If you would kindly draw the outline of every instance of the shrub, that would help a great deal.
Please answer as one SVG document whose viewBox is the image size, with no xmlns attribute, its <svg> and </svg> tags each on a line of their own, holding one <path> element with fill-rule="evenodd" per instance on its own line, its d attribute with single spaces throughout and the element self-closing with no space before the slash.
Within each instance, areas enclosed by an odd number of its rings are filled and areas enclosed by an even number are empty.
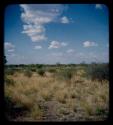
<svg viewBox="0 0 113 125">
<path fill-rule="evenodd" d="M 31 68 L 31 71 L 36 72 L 36 68 Z"/>
<path fill-rule="evenodd" d="M 52 95 L 50 91 L 42 91 L 41 94 L 44 100 L 49 101 L 52 99 Z"/>
<path fill-rule="evenodd" d="M 67 100 L 68 94 L 66 90 L 64 91 L 60 91 L 55 94 L 56 100 L 60 102 L 61 103 L 65 104 L 66 102 L 66 98 Z"/>
<path fill-rule="evenodd" d="M 60 79 L 67 80 L 71 80 L 72 76 L 73 76 L 73 72 L 72 69 L 63 69 L 65 70 L 60 70 L 57 74 L 57 75 Z"/>
<path fill-rule="evenodd" d="M 96 111 L 96 115 L 108 115 L 108 114 L 105 109 L 99 108 L 97 108 Z"/>
<path fill-rule="evenodd" d="M 24 73 L 25 76 L 30 77 L 32 76 L 32 72 L 30 70 L 26 70 Z"/>
<path fill-rule="evenodd" d="M 38 69 L 38 71 L 37 71 L 40 76 L 44 76 L 45 72 L 45 70 L 43 69 Z"/>
<path fill-rule="evenodd" d="M 87 75 L 93 80 L 97 79 L 97 80 L 101 81 L 107 79 L 105 80 L 109 80 L 109 69 L 108 65 L 102 64 L 94 64 L 90 65 L 87 69 Z"/>
<path fill-rule="evenodd" d="M 39 69 L 42 69 L 43 68 L 43 64 L 38 64 L 35 66 Z"/>
<path fill-rule="evenodd" d="M 47 70 L 51 73 L 55 73 L 56 71 L 56 69 L 49 69 Z"/>
</svg>

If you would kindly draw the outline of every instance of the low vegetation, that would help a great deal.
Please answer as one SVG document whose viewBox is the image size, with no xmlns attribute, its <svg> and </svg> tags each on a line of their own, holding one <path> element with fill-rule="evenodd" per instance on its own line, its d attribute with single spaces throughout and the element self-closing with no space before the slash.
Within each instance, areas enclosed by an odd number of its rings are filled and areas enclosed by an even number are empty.
<svg viewBox="0 0 113 125">
<path fill-rule="evenodd" d="M 108 118 L 109 110 L 109 69 L 108 64 L 94 64 L 80 65 L 82 64 L 74 65 L 75 64 L 67 65 L 40 65 L 24 65 L 16 66 L 12 65 L 5 67 L 5 80 L 4 78 L 5 85 L 4 89 L 5 95 L 5 114 L 8 120 L 13 121 L 88 121 L 86 120 L 95 121 L 100 121 L 104 120 Z"/>
</svg>

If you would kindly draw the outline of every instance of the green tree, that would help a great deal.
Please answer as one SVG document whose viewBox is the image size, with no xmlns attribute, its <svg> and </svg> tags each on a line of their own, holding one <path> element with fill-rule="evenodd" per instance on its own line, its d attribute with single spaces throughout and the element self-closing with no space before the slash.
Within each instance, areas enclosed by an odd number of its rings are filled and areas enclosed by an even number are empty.
<svg viewBox="0 0 113 125">
<path fill-rule="evenodd" d="M 4 56 L 4 64 L 8 63 L 7 62 L 6 56 Z"/>
</svg>

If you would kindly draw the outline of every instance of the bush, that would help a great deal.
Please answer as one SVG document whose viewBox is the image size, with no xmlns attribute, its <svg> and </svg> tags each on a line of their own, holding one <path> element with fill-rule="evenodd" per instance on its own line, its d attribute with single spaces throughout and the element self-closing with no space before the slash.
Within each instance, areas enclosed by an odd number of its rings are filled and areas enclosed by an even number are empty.
<svg viewBox="0 0 113 125">
<path fill-rule="evenodd" d="M 30 70 L 26 70 L 24 73 L 25 76 L 30 77 L 32 76 L 32 72 Z"/>
<path fill-rule="evenodd" d="M 38 64 L 35 66 L 39 69 L 42 69 L 43 68 L 43 64 Z"/>
<path fill-rule="evenodd" d="M 40 76 L 44 76 L 45 72 L 45 70 L 43 69 L 38 69 L 38 71 L 37 71 Z"/>
<path fill-rule="evenodd" d="M 100 81 L 105 80 L 109 80 L 109 68 L 107 64 L 94 64 L 90 65 L 87 69 L 87 75 L 93 80 L 97 79 L 98 80 Z"/>
<path fill-rule="evenodd" d="M 71 79 L 73 76 L 73 70 L 71 69 L 65 69 L 61 71 L 61 69 L 57 74 L 60 79 L 68 80 L 72 80 Z"/>
<path fill-rule="evenodd" d="M 36 68 L 31 68 L 31 71 L 36 72 Z"/>
<path fill-rule="evenodd" d="M 100 108 L 97 108 L 96 111 L 96 115 L 108 115 L 108 112 L 104 109 Z"/>
<path fill-rule="evenodd" d="M 48 69 L 48 72 L 53 73 L 57 72 L 56 71 L 56 69 Z"/>
</svg>

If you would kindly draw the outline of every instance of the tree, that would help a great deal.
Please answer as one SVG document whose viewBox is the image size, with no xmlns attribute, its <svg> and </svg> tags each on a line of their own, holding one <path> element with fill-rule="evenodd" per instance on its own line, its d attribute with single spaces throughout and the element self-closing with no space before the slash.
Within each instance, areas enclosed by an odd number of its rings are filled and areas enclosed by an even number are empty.
<svg viewBox="0 0 113 125">
<path fill-rule="evenodd" d="M 6 56 L 4 56 L 4 64 L 8 63 L 7 62 Z"/>
</svg>

